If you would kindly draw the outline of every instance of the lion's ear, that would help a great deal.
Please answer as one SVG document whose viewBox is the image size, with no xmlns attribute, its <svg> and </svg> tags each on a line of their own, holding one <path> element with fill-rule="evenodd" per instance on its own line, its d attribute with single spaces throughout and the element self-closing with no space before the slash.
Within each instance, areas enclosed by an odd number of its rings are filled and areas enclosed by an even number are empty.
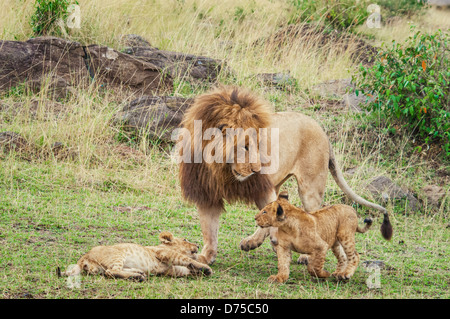
<svg viewBox="0 0 450 319">
<path fill-rule="evenodd" d="M 284 198 L 283 199 L 289 200 L 288 192 L 284 191 L 282 192 L 278 195 L 278 199 Z"/>
<path fill-rule="evenodd" d="M 165 231 L 159 235 L 159 240 L 160 238 L 161 243 L 167 244 L 171 242 L 172 242 L 173 238 L 174 238 L 172 234 L 172 233 Z"/>
<path fill-rule="evenodd" d="M 285 219 L 284 212 L 284 211 L 280 204 L 278 204 L 277 211 L 276 210 L 277 220 L 281 221 Z"/>
</svg>

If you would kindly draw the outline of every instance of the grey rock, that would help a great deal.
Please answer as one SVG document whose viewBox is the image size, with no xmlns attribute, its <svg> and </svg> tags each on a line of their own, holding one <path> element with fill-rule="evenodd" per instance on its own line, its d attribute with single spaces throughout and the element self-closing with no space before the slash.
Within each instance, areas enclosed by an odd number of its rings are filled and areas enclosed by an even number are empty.
<svg viewBox="0 0 450 319">
<path fill-rule="evenodd" d="M 428 185 L 423 188 L 422 189 L 423 194 L 424 193 L 427 204 L 430 204 L 439 208 L 442 202 L 442 201 L 446 194 L 445 190 L 441 187 L 436 185 Z"/>
<path fill-rule="evenodd" d="M 173 129 L 179 127 L 186 109 L 192 105 L 194 99 L 188 99 L 179 97 L 163 96 L 143 96 L 125 105 L 121 111 L 117 114 L 116 119 L 128 130 L 139 132 L 143 132 L 147 134 L 152 138 L 157 138 L 167 142 L 171 142 L 171 136 Z"/>
<path fill-rule="evenodd" d="M 412 211 L 416 211 L 420 208 L 420 204 L 416 197 L 412 193 L 407 190 L 405 190 L 396 184 L 388 178 L 384 176 L 378 176 L 371 182 L 367 186 L 368 190 L 375 196 L 385 201 L 392 200 L 406 199 L 408 206 Z"/>
</svg>

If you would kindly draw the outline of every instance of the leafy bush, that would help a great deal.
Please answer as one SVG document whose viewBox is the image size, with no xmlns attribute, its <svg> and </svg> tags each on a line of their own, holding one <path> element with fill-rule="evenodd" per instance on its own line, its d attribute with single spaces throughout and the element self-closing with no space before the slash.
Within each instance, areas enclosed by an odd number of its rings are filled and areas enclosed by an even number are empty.
<svg viewBox="0 0 450 319">
<path fill-rule="evenodd" d="M 433 34 L 423 34 L 418 30 L 402 44 L 393 42 L 392 47 L 383 46 L 376 56 L 373 66 L 369 67 L 360 66 L 360 74 L 353 79 L 364 94 L 375 96 L 377 98 L 368 105 L 373 110 L 379 110 L 389 119 L 393 119 L 397 122 L 402 123 L 405 127 L 426 144 L 436 143 L 442 146 L 446 157 L 450 157 L 450 65 L 449 36 L 448 32 L 439 31 Z"/>
<path fill-rule="evenodd" d="M 374 4 L 379 5 L 381 14 L 383 19 L 394 16 L 410 15 L 419 11 L 424 7 L 426 0 L 379 0 L 375 2 L 368 0 L 289 0 L 295 10 L 288 23 L 310 22 L 315 21 L 321 21 L 327 26 L 337 29 L 347 29 L 351 30 L 356 26 L 361 25 L 366 21 L 370 14 L 369 10 L 369 5 Z"/>
<path fill-rule="evenodd" d="M 325 25 L 330 26 L 336 29 L 350 29 L 357 25 L 364 23 L 368 16 L 367 7 L 370 1 L 366 0 L 356 1 L 358 0 L 342 0 L 338 1 L 318 0 L 313 0 L 309 1 L 303 0 L 291 0 L 292 3 L 295 9 L 295 12 L 289 22 L 292 23 L 297 23 L 303 21 L 307 22 L 318 21 L 323 21 Z"/>
<path fill-rule="evenodd" d="M 67 8 L 69 4 L 69 0 L 36 0 L 35 7 L 35 11 L 31 17 L 31 22 L 30 22 L 34 35 L 38 36 L 54 34 L 55 35 L 60 35 L 60 31 L 56 25 L 59 20 L 65 21 L 68 15 Z"/>
</svg>

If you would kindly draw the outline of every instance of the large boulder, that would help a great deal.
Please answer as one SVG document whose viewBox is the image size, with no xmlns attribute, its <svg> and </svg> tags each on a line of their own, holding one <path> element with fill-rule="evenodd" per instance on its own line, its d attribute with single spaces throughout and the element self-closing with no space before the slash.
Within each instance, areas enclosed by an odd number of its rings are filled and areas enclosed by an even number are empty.
<svg viewBox="0 0 450 319">
<path fill-rule="evenodd" d="M 158 66 L 143 60 L 104 46 L 94 45 L 84 46 L 79 43 L 54 37 L 37 37 L 24 42 L 16 41 L 0 41 L 0 90 L 7 90 L 12 87 L 25 82 L 32 83 L 32 87 L 39 88 L 39 84 L 53 85 L 57 88 L 72 86 L 88 85 L 91 81 L 95 81 L 98 85 L 129 90 L 138 95 L 165 92 L 173 87 L 172 78 Z"/>
</svg>

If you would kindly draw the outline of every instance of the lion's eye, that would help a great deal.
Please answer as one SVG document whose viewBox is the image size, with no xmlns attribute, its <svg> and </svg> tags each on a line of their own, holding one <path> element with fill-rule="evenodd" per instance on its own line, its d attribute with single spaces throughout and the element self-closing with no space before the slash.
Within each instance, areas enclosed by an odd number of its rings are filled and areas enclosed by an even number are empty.
<svg viewBox="0 0 450 319">
<path fill-rule="evenodd" d="M 266 214 L 268 212 L 264 211 L 263 210 L 262 214 Z"/>
</svg>

